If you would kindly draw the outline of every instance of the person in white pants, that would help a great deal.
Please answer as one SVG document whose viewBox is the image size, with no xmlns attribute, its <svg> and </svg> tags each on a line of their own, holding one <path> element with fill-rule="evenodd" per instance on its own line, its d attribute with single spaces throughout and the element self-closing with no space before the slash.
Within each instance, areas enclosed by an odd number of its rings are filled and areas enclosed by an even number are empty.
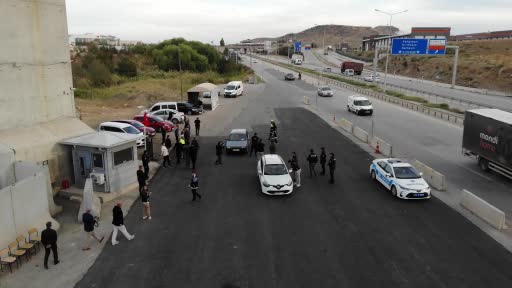
<svg viewBox="0 0 512 288">
<path fill-rule="evenodd" d="M 134 235 L 130 235 L 124 225 L 124 218 L 123 213 L 121 207 L 122 203 L 118 202 L 116 206 L 114 206 L 113 211 L 113 222 L 112 220 L 113 228 L 112 241 L 112 245 L 115 245 L 119 243 L 117 240 L 117 235 L 118 231 L 121 231 L 122 233 L 126 238 L 126 239 L 131 240 L 136 236 Z"/>
</svg>

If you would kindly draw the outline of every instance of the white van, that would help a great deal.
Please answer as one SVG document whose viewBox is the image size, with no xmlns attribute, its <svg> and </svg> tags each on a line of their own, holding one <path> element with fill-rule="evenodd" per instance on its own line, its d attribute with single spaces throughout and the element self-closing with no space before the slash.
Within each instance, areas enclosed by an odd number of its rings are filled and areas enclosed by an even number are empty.
<svg viewBox="0 0 512 288">
<path fill-rule="evenodd" d="M 155 103 L 149 110 L 149 112 L 152 112 L 164 109 L 167 109 L 178 110 L 177 106 L 177 102 L 157 102 L 159 103 Z"/>
<path fill-rule="evenodd" d="M 354 70 L 352 69 L 347 69 L 342 73 L 346 76 L 354 76 Z"/>
<path fill-rule="evenodd" d="M 348 100 L 347 108 L 349 112 L 353 112 L 357 114 L 358 115 L 372 115 L 373 113 L 373 108 L 372 104 L 367 98 L 359 96 L 350 96 L 349 95 Z"/>
<path fill-rule="evenodd" d="M 228 83 L 224 90 L 224 98 L 233 97 L 241 96 L 243 93 L 243 85 L 242 81 L 233 81 Z"/>
<path fill-rule="evenodd" d="M 125 123 L 113 122 L 104 122 L 99 125 L 99 130 L 102 131 L 106 131 L 118 133 L 133 134 L 139 135 L 141 137 L 136 141 L 136 145 L 139 147 L 144 146 L 145 141 L 143 132 L 142 132 L 133 126 L 129 124 Z"/>
<path fill-rule="evenodd" d="M 296 65 L 302 65 L 302 60 L 300 59 L 296 59 L 294 63 Z"/>
</svg>

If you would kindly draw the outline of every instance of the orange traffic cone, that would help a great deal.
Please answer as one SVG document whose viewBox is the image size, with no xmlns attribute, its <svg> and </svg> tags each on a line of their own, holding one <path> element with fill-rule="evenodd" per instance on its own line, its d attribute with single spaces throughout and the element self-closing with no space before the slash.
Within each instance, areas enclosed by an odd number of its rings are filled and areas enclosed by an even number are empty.
<svg viewBox="0 0 512 288">
<path fill-rule="evenodd" d="M 377 142 L 376 149 L 375 150 L 375 154 L 380 154 L 380 149 L 379 142 Z"/>
</svg>

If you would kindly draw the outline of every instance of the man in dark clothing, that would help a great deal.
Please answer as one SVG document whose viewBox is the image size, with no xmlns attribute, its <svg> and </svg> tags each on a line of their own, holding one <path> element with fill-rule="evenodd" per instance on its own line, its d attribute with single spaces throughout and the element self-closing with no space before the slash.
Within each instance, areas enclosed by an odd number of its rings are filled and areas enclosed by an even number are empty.
<svg viewBox="0 0 512 288">
<path fill-rule="evenodd" d="M 185 145 L 185 141 L 183 137 L 183 135 L 175 145 L 176 157 L 176 161 L 177 165 L 180 164 L 182 156 L 183 146 Z"/>
<path fill-rule="evenodd" d="M 190 128 L 185 128 L 184 133 L 185 144 L 188 145 L 190 144 Z"/>
<path fill-rule="evenodd" d="M 160 130 L 161 130 L 162 140 L 162 144 L 163 144 L 165 143 L 166 135 L 167 132 L 165 128 L 163 127 L 161 127 Z"/>
<path fill-rule="evenodd" d="M 143 170 L 143 166 L 141 165 L 137 171 L 137 178 L 139 186 L 139 193 L 141 192 L 143 188 L 146 184 L 146 179 L 145 174 Z"/>
<path fill-rule="evenodd" d="M 296 187 L 300 187 L 301 186 L 300 181 L 300 174 L 301 170 L 299 165 L 298 162 L 297 156 L 295 152 L 292 152 L 292 159 L 289 160 L 290 165 L 293 171 L 294 177 L 294 179 Z"/>
<path fill-rule="evenodd" d="M 144 170 L 144 174 L 145 180 L 147 180 L 149 175 L 149 161 L 150 161 L 148 152 L 149 151 L 145 150 L 142 156 L 142 161 Z"/>
<path fill-rule="evenodd" d="M 320 162 L 322 170 L 321 175 L 325 175 L 325 165 L 327 161 L 327 157 L 326 154 L 325 149 L 326 148 L 322 147 L 321 148 Z"/>
<path fill-rule="evenodd" d="M 251 137 L 251 145 L 250 152 L 249 156 L 252 156 L 253 152 L 254 152 L 255 157 L 256 156 L 258 141 L 259 143 L 259 136 L 258 138 L 257 133 L 253 133 L 255 134 Z"/>
<path fill-rule="evenodd" d="M 84 248 L 81 249 L 85 251 L 91 249 L 90 246 L 90 241 L 89 241 L 91 237 L 95 239 L 100 243 L 104 240 L 103 236 L 100 240 L 97 236 L 94 231 L 94 227 L 97 222 L 96 218 L 91 214 L 91 210 L 89 209 L 88 208 L 84 214 L 83 212 L 82 221 L 84 225 L 84 231 L 86 234 L 85 244 Z"/>
<path fill-rule="evenodd" d="M 153 141 L 153 139 L 155 137 L 147 137 L 146 140 L 146 147 L 148 152 L 148 156 L 149 160 L 153 161 L 157 161 L 156 160 L 154 156 Z"/>
<path fill-rule="evenodd" d="M 299 71 L 298 78 L 300 81 L 301 79 L 301 73 Z"/>
<path fill-rule="evenodd" d="M 191 143 L 191 145 L 189 149 L 190 154 L 190 158 L 192 162 L 192 168 L 194 171 L 196 167 L 197 155 L 199 149 L 199 145 L 195 137 L 194 137 Z"/>
<path fill-rule="evenodd" d="M 183 145 L 183 152 L 182 152 L 184 156 L 185 166 L 187 168 L 191 167 L 190 166 L 190 143 L 185 143 L 187 144 Z"/>
<path fill-rule="evenodd" d="M 179 125 L 176 125 L 176 127 L 174 131 L 176 143 L 180 142 L 179 141 L 180 132 Z"/>
<path fill-rule="evenodd" d="M 330 158 L 328 162 L 329 170 L 330 174 L 330 178 L 329 183 L 333 184 L 334 182 L 334 172 L 336 168 L 336 159 L 334 155 L 334 153 L 330 153 Z"/>
<path fill-rule="evenodd" d="M 200 119 L 197 117 L 195 121 L 194 120 L 195 126 L 195 130 L 196 136 L 199 136 L 200 127 L 200 123 L 201 123 Z"/>
<path fill-rule="evenodd" d="M 274 140 L 270 140 L 269 149 L 269 153 L 271 154 L 275 154 L 276 150 L 275 140 L 274 142 Z"/>
<path fill-rule="evenodd" d="M 313 149 L 310 149 L 310 153 L 307 158 L 307 160 L 309 164 L 310 177 L 312 178 L 314 173 L 315 177 L 316 175 L 316 169 L 315 171 L 316 164 L 318 161 L 318 156 L 314 153 Z"/>
<path fill-rule="evenodd" d="M 221 164 L 222 164 L 222 157 L 223 149 L 224 145 L 222 141 L 219 141 L 216 146 L 216 152 L 217 160 L 215 162 L 216 165 Z"/>
<path fill-rule="evenodd" d="M 130 235 L 126 229 L 124 225 L 124 219 L 123 212 L 121 208 L 122 204 L 121 202 L 118 202 L 116 206 L 115 205 L 112 211 L 113 211 L 113 222 L 112 220 L 113 228 L 112 241 L 112 245 L 116 245 L 120 242 L 117 241 L 117 235 L 118 231 L 121 231 L 126 238 L 126 239 L 131 240 L 136 236 L 134 235 Z"/>
<path fill-rule="evenodd" d="M 193 195 L 192 201 L 195 201 L 197 197 L 198 198 L 200 199 L 202 198 L 200 194 L 198 193 L 199 183 L 196 173 L 192 173 L 192 176 L 190 186 L 192 193 L 192 197 Z"/>
<path fill-rule="evenodd" d="M 264 153 L 265 144 L 263 143 L 261 137 L 258 142 L 257 149 L 257 155 L 259 161 L 262 157 L 263 157 Z"/>
<path fill-rule="evenodd" d="M 270 131 L 268 140 L 271 141 L 276 142 L 274 143 L 278 143 L 277 133 L 274 129 L 274 131 Z"/>
<path fill-rule="evenodd" d="M 168 150 L 170 150 L 172 146 L 172 141 L 171 143 L 170 135 L 167 135 L 165 141 L 165 145 Z"/>
<path fill-rule="evenodd" d="M 48 260 L 50 253 L 50 249 L 53 253 L 54 263 L 56 266 L 60 261 L 58 260 L 57 243 L 57 233 L 55 230 L 51 229 L 52 223 L 47 221 L 46 225 L 46 229 L 42 231 L 41 236 L 41 242 L 43 246 L 45 249 L 44 264 L 44 268 L 48 270 Z"/>
</svg>

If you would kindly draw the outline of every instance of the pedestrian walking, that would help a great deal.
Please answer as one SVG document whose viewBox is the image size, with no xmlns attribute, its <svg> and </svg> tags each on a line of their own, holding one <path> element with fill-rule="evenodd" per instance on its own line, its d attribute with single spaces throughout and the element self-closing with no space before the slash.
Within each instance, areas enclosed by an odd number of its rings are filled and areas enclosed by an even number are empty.
<svg viewBox="0 0 512 288">
<path fill-rule="evenodd" d="M 194 172 L 193 171 L 192 176 L 190 186 L 192 194 L 192 201 L 195 201 L 197 197 L 198 198 L 200 199 L 202 198 L 200 194 L 198 193 L 199 185 L 199 178 L 198 178 L 196 173 Z"/>
<path fill-rule="evenodd" d="M 176 156 L 176 163 L 179 164 L 181 163 L 182 154 L 183 150 L 183 146 L 185 145 L 185 141 L 183 136 L 181 136 L 179 141 L 177 142 L 175 146 Z"/>
<path fill-rule="evenodd" d="M 320 162 L 322 170 L 321 175 L 325 175 L 325 165 L 327 161 L 327 157 L 326 155 L 325 148 L 323 147 L 321 147 Z"/>
<path fill-rule="evenodd" d="M 180 130 L 179 125 L 176 125 L 176 127 L 174 131 L 175 139 L 177 144 L 179 142 Z"/>
<path fill-rule="evenodd" d="M 300 72 L 299 71 L 298 78 L 300 80 L 301 80 L 301 76 L 302 76 Z"/>
<path fill-rule="evenodd" d="M 184 134 L 185 143 L 186 145 L 190 144 L 190 129 L 188 126 L 186 129 L 185 127 Z"/>
<path fill-rule="evenodd" d="M 144 152 L 142 156 L 142 160 L 144 171 L 144 175 L 146 181 L 149 177 L 149 160 L 150 162 L 149 154 L 147 150 L 144 150 Z"/>
<path fill-rule="evenodd" d="M 160 130 L 161 130 L 162 140 L 162 144 L 166 143 L 165 142 L 167 132 L 165 128 L 163 127 L 161 127 Z"/>
<path fill-rule="evenodd" d="M 139 186 L 139 193 L 141 192 L 143 188 L 146 184 L 146 180 L 142 165 L 140 165 L 139 168 L 136 173 L 137 173 L 137 178 Z"/>
<path fill-rule="evenodd" d="M 292 158 L 287 162 L 289 162 L 293 172 L 295 184 L 297 188 L 301 186 L 300 182 L 300 175 L 301 171 L 300 167 L 298 163 L 298 159 L 296 153 L 297 152 L 292 152 Z"/>
<path fill-rule="evenodd" d="M 192 140 L 189 152 L 190 152 L 190 157 L 192 164 L 192 169 L 194 170 L 196 169 L 197 153 L 198 155 L 199 146 L 198 142 L 195 137 Z"/>
<path fill-rule="evenodd" d="M 270 131 L 272 132 L 276 132 L 277 134 L 277 126 L 275 122 L 274 121 L 274 120 L 269 121 L 271 122 L 270 125 Z"/>
<path fill-rule="evenodd" d="M 334 172 L 336 168 L 336 159 L 334 153 L 330 153 L 330 157 L 328 163 L 329 170 L 330 174 L 330 178 L 329 183 L 334 184 Z"/>
<path fill-rule="evenodd" d="M 94 217 L 91 213 L 91 209 L 87 209 L 85 213 L 84 212 L 82 216 L 82 220 L 84 227 L 84 231 L 86 235 L 85 244 L 84 248 L 81 249 L 84 251 L 91 250 L 90 245 L 90 239 L 93 238 L 99 242 L 100 244 L 104 240 L 104 236 L 100 238 L 96 235 L 94 231 L 95 225 L 98 225 L 97 218 Z"/>
<path fill-rule="evenodd" d="M 117 237 L 118 231 L 121 231 L 123 235 L 124 235 L 126 239 L 131 240 L 135 238 L 135 235 L 130 235 L 124 225 L 124 219 L 123 212 L 121 208 L 122 204 L 123 203 L 119 202 L 113 208 L 113 222 L 112 220 L 113 228 L 112 241 L 112 245 L 116 245 L 120 242 L 117 241 Z"/>
<path fill-rule="evenodd" d="M 258 141 L 257 150 L 257 156 L 259 161 L 262 158 L 264 154 L 264 149 L 265 145 L 262 140 L 261 137 Z"/>
<path fill-rule="evenodd" d="M 151 220 L 152 219 L 151 214 L 151 212 L 149 200 L 151 193 L 148 188 L 148 186 L 144 186 L 142 191 L 140 192 L 140 196 L 143 207 L 143 216 L 142 218 L 143 220 L 147 219 Z"/>
<path fill-rule="evenodd" d="M 41 236 L 41 242 L 43 246 L 45 249 L 44 264 L 44 268 L 48 270 L 48 260 L 50 253 L 50 249 L 53 253 L 54 265 L 56 265 L 60 262 L 58 258 L 57 243 L 57 232 L 51 228 L 52 224 L 51 222 L 47 222 L 46 225 L 46 229 L 42 231 Z"/>
<path fill-rule="evenodd" d="M 186 168 L 189 168 L 190 166 L 191 159 L 190 156 L 190 145 L 189 143 L 185 143 L 187 144 L 183 145 L 183 149 L 182 153 L 184 157 L 185 165 Z"/>
<path fill-rule="evenodd" d="M 249 156 L 251 157 L 254 151 L 254 156 L 258 155 L 257 154 L 257 147 L 259 140 L 259 136 L 258 138 L 257 133 L 253 133 L 255 134 L 251 137 L 251 145 L 250 152 Z"/>
<path fill-rule="evenodd" d="M 222 157 L 224 145 L 225 144 L 221 141 L 219 141 L 216 146 L 216 152 L 217 160 L 215 162 L 216 165 L 222 164 Z"/>
<path fill-rule="evenodd" d="M 184 119 L 185 125 L 184 123 L 185 129 L 189 129 L 190 131 L 190 123 L 189 119 L 190 120 L 189 118 L 185 116 L 185 121 Z"/>
<path fill-rule="evenodd" d="M 172 146 L 172 142 L 170 138 L 170 135 L 167 135 L 165 141 L 165 145 L 168 150 L 170 150 Z"/>
<path fill-rule="evenodd" d="M 146 140 L 146 148 L 148 152 L 148 156 L 149 160 L 153 161 L 157 161 L 156 160 L 154 156 L 153 141 L 153 139 L 155 137 L 147 137 Z"/>
<path fill-rule="evenodd" d="M 195 124 L 195 132 L 196 136 L 199 136 L 200 126 L 201 121 L 200 120 L 198 116 L 194 122 Z"/>
<path fill-rule="evenodd" d="M 318 161 L 318 156 L 314 153 L 313 149 L 310 149 L 310 153 L 307 158 L 309 165 L 310 178 L 312 178 L 314 173 L 315 176 L 317 176 L 316 169 L 315 171 L 316 164 Z"/>
<path fill-rule="evenodd" d="M 161 155 L 163 158 L 163 162 L 162 164 L 165 169 L 167 166 L 167 164 L 170 168 L 172 166 L 170 161 L 169 152 L 167 148 L 164 144 L 162 144 L 161 149 Z"/>
<path fill-rule="evenodd" d="M 270 140 L 269 149 L 269 153 L 271 154 L 275 154 L 276 150 L 276 145 L 274 140 Z"/>
<path fill-rule="evenodd" d="M 278 139 L 276 130 L 271 130 L 269 134 L 269 138 L 267 139 L 270 141 L 274 141 L 272 142 L 278 143 Z"/>
</svg>

